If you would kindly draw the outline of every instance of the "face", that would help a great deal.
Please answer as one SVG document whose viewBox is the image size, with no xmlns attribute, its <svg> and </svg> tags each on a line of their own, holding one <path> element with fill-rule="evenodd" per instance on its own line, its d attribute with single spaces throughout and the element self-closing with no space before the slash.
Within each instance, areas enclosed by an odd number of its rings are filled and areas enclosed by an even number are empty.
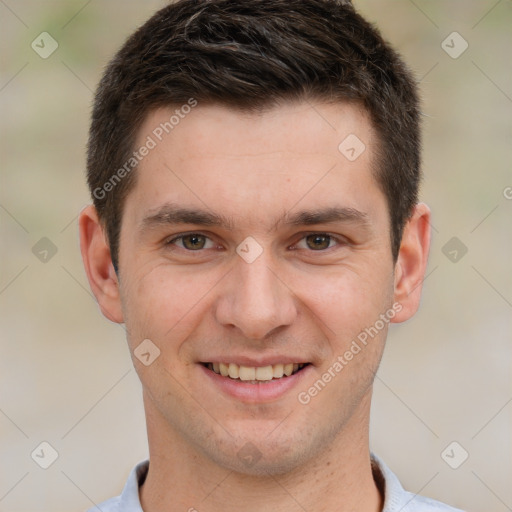
<svg viewBox="0 0 512 512">
<path fill-rule="evenodd" d="M 373 376 L 379 364 L 389 323 L 402 307 L 395 303 L 396 275 L 390 248 L 390 223 L 386 200 L 371 172 L 376 141 L 366 114 L 353 105 L 302 103 L 282 106 L 260 114 L 241 113 L 218 106 L 197 106 L 159 141 L 154 130 L 170 118 L 175 109 L 152 111 L 139 133 L 138 148 L 151 137 L 157 144 L 138 165 L 136 183 L 125 202 L 119 248 L 119 298 L 131 353 L 140 354 L 142 340 L 147 365 L 132 357 L 143 386 L 146 411 L 153 424 L 152 435 L 178 439 L 211 462 L 246 473 L 275 474 L 290 470 L 321 453 L 338 437 L 358 428 L 362 417 L 367 421 Z"/>
</svg>

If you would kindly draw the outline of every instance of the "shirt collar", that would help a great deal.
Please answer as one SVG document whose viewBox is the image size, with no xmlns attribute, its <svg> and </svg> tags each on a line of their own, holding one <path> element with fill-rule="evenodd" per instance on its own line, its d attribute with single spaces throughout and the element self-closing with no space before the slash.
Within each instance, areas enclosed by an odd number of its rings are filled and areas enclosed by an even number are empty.
<svg viewBox="0 0 512 512">
<path fill-rule="evenodd" d="M 405 491 L 396 476 L 385 464 L 379 457 L 372 453 L 371 456 L 371 463 L 374 479 L 381 493 L 384 497 L 384 503 L 382 512 L 405 512 L 418 510 L 417 506 L 428 505 L 433 505 L 435 510 L 457 511 L 455 509 L 429 499 L 421 497 Z M 130 474 L 119 500 L 119 510 L 125 512 L 143 512 L 140 502 L 139 489 L 145 481 L 149 467 L 149 461 L 145 460 L 136 465 Z"/>
</svg>

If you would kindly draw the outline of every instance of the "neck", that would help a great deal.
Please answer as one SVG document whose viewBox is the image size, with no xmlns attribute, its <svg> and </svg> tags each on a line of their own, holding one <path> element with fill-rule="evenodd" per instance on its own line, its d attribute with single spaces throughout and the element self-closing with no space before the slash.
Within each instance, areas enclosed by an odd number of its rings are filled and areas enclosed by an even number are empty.
<svg viewBox="0 0 512 512">
<path fill-rule="evenodd" d="M 373 478 L 369 455 L 368 426 L 370 395 L 361 404 L 361 410 L 351 418 L 350 425 L 337 435 L 327 449 L 288 473 L 277 475 L 257 476 L 238 473 L 218 465 L 172 431 L 165 432 L 162 418 L 146 404 L 150 458 L 150 466 L 146 480 L 140 491 L 141 501 L 144 512 L 170 511 L 233 512 L 241 510 L 248 512 L 258 512 L 272 508 L 276 512 L 292 512 L 300 509 L 317 512 L 346 512 L 356 510 L 363 512 L 380 512 L 382 508 L 382 498 Z"/>
</svg>

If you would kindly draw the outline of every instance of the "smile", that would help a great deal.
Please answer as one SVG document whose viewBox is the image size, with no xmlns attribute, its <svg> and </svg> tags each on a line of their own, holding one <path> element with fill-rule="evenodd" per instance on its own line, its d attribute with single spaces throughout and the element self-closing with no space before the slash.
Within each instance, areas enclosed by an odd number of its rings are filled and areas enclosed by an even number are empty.
<svg viewBox="0 0 512 512">
<path fill-rule="evenodd" d="M 239 365 L 232 363 L 204 363 L 204 366 L 215 373 L 228 378 L 256 384 L 262 382 L 269 382 L 273 380 L 289 377 L 297 373 L 310 363 L 295 363 L 277 364 L 258 367 Z"/>
</svg>

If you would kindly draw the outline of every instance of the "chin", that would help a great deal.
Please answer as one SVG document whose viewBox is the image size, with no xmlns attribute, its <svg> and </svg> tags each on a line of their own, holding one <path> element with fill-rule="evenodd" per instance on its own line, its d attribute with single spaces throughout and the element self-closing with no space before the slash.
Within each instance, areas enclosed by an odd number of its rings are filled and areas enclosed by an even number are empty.
<svg viewBox="0 0 512 512">
<path fill-rule="evenodd" d="M 276 476 L 290 473 L 298 469 L 322 450 L 324 443 L 318 435 L 314 436 L 312 432 L 297 432 L 293 434 L 284 426 L 280 436 L 269 434 L 267 430 L 256 432 L 244 432 L 240 435 L 226 438 L 221 441 L 207 447 L 207 455 L 214 463 L 238 474 L 265 477 Z"/>
<path fill-rule="evenodd" d="M 302 452 L 291 452 L 283 447 L 279 449 L 267 449 L 259 450 L 252 442 L 247 442 L 240 450 L 236 450 L 233 454 L 229 456 L 225 453 L 218 453 L 213 456 L 218 464 L 241 475 L 268 477 L 281 475 L 290 473 L 299 468 L 303 464 L 305 456 Z"/>
</svg>

